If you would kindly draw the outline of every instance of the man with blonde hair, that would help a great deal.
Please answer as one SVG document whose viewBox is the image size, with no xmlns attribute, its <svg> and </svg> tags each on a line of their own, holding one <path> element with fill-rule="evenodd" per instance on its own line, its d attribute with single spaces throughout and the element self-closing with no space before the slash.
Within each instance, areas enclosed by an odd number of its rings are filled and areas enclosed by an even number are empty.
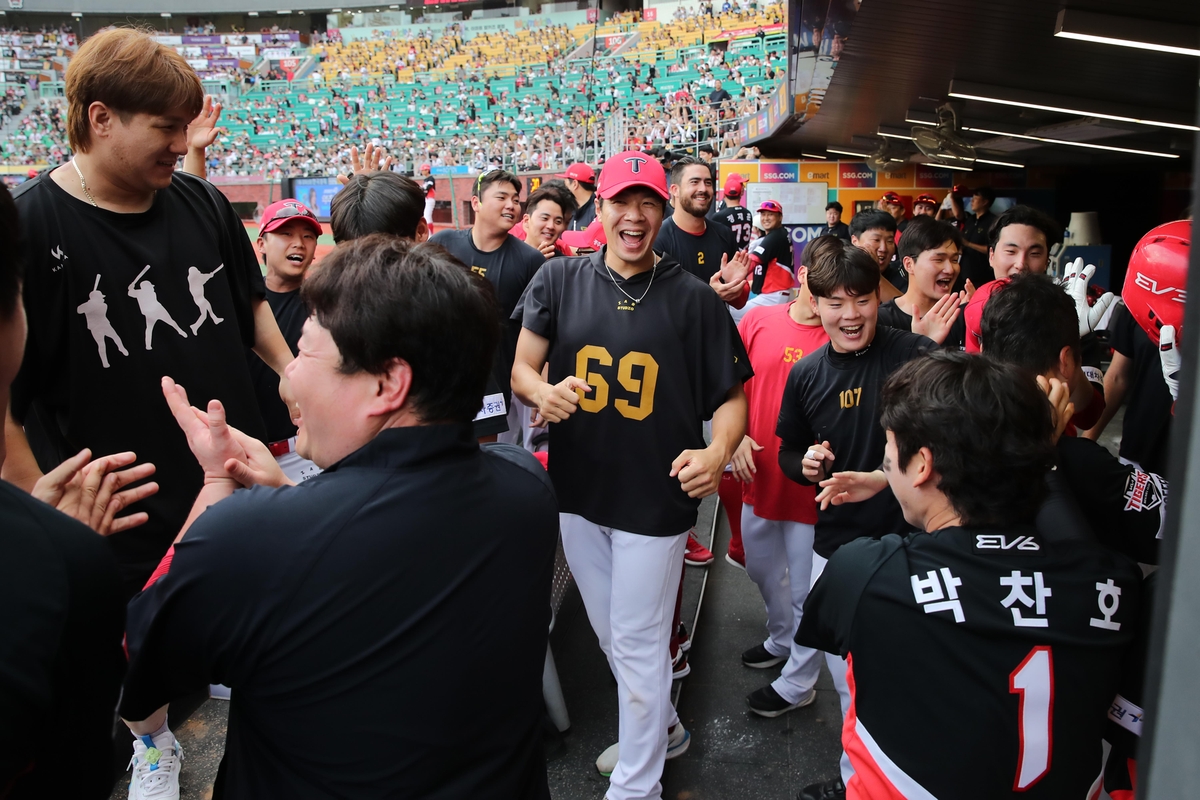
<svg viewBox="0 0 1200 800">
<path fill-rule="evenodd" d="M 245 229 L 225 197 L 204 180 L 176 171 L 177 160 L 188 153 L 188 126 L 202 109 L 204 96 L 199 78 L 180 55 L 140 30 L 116 28 L 91 36 L 72 59 L 66 77 L 68 134 L 75 158 L 23 184 L 14 194 L 30 258 L 23 296 L 30 329 L 22 366 L 13 383 L 5 433 L 8 455 L 2 476 L 25 489 L 67 456 L 88 447 L 97 457 L 129 450 L 156 466 L 160 491 L 139 506 L 150 517 L 144 525 L 108 537 L 129 596 L 140 589 L 184 523 L 203 476 L 161 399 L 160 380 L 169 375 L 203 401 L 220 399 L 231 423 L 257 438 L 265 434 L 243 348 L 251 347 L 278 373 L 293 359 L 266 302 L 262 275 Z M 209 315 L 194 331 L 160 333 L 148 347 L 137 346 L 159 315 L 191 322 L 197 312 L 188 277 L 192 267 L 209 277 L 202 290 Z M 96 290 L 106 298 L 105 319 L 128 353 L 112 350 L 102 359 L 82 306 Z M 163 757 L 154 779 L 159 780 L 174 762 L 175 740 L 164 724 L 153 740 Z M 139 301 L 126 287 L 146 281 L 152 282 L 154 303 Z M 130 797 L 143 797 L 143 787 L 133 786 Z"/>
</svg>

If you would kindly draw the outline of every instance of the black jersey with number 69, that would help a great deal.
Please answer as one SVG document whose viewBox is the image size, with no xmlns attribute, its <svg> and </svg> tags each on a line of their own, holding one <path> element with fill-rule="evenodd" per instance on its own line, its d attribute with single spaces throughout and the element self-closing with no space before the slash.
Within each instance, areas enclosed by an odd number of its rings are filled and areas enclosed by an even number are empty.
<svg viewBox="0 0 1200 800">
<path fill-rule="evenodd" d="M 842 743 L 856 771 L 847 795 L 883 800 L 926 798 L 988 800 L 1018 796 L 1035 800 L 1091 797 L 1100 780 L 1105 717 L 1119 684 L 1122 659 L 1138 627 L 1141 574 L 1133 560 L 1087 540 L 1049 541 L 1031 527 L 995 529 L 952 527 L 929 533 L 856 540 L 835 552 L 809 596 L 795 641 L 846 657 L 851 700 L 843 729 Z"/>
<path fill-rule="evenodd" d="M 704 448 L 702 425 L 723 404 L 729 391 L 752 376 L 748 358 L 726 306 L 706 283 L 687 273 L 669 254 L 662 257 L 656 268 L 625 280 L 604 265 L 605 248 L 587 256 L 550 259 L 531 280 L 523 308 L 522 326 L 549 340 L 549 383 L 556 384 L 572 374 L 585 380 L 591 388 L 568 420 L 550 424 L 549 472 L 563 513 L 575 513 L 596 524 L 645 535 L 678 535 L 693 526 L 699 502 L 683 492 L 679 479 L 670 475 L 672 461 L 684 450 Z"/>
<path fill-rule="evenodd" d="M 732 230 L 738 249 L 746 249 L 751 241 L 753 233 L 753 215 L 748 209 L 742 206 L 728 206 L 715 213 L 712 220 L 725 224 Z"/>
</svg>

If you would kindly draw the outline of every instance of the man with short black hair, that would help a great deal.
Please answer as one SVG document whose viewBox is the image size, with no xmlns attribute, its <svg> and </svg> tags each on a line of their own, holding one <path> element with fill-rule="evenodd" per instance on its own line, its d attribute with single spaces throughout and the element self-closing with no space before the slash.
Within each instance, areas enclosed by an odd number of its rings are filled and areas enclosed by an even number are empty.
<svg viewBox="0 0 1200 800">
<path fill-rule="evenodd" d="M 1084 797 L 1098 789 L 1106 711 L 1117 690 L 1123 657 L 1137 629 L 1141 574 L 1135 562 L 1072 533 L 1041 533 L 1033 525 L 1054 460 L 1052 407 L 1032 380 L 986 357 L 940 350 L 897 371 L 884 386 L 881 421 L 887 438 L 883 467 L 887 482 L 916 533 L 860 539 L 844 546 L 830 559 L 808 598 L 796 641 L 845 657 L 854 689 L 842 740 L 855 774 L 845 784 L 846 797 L 1010 797 L 1014 793 L 1047 798 Z"/>
<path fill-rule="evenodd" d="M 564 173 L 554 176 L 564 180 L 567 188 L 575 199 L 577 210 L 570 222 L 569 231 L 585 231 L 596 217 L 596 210 L 594 201 L 596 190 L 596 183 L 595 172 L 588 164 L 580 162 L 571 164 Z"/>
<path fill-rule="evenodd" d="M 969 211 L 965 216 L 963 223 L 963 240 L 966 248 L 963 253 L 960 284 L 956 289 L 962 288 L 969 279 L 976 287 L 981 287 L 995 278 L 988 262 L 989 247 L 991 240 L 991 230 L 998 217 L 990 209 L 995 200 L 995 192 L 988 187 L 978 187 L 974 192 L 971 198 Z"/>
<path fill-rule="evenodd" d="M 297 451 L 326 471 L 299 487 L 290 486 L 262 445 L 225 425 L 222 405 L 213 400 L 205 412 L 190 406 L 183 388 L 164 378 L 162 391 L 206 478 L 179 539 L 145 590 L 128 607 L 129 666 L 119 712 L 137 736 L 135 776 L 153 778 L 165 703 L 195 687 L 220 682 L 233 688 L 218 793 L 239 797 L 358 796 L 368 774 L 371 792 L 386 795 L 549 799 L 541 740 L 541 692 L 557 526 L 554 492 L 542 467 L 524 451 L 504 445 L 477 446 L 470 428 L 498 340 L 494 292 L 441 248 L 377 234 L 340 245 L 311 271 L 300 292 L 314 313 L 305 324 L 298 357 L 287 368 L 300 412 Z M 505 653 L 488 671 L 496 695 L 484 703 L 463 688 L 478 669 L 474 660 L 457 657 L 464 651 Z"/>
<path fill-rule="evenodd" d="M 843 207 L 841 203 L 837 201 L 830 201 L 825 208 L 825 214 L 827 225 L 827 229 L 823 235 L 831 235 L 847 242 L 851 241 L 849 228 L 841 219 L 843 211 Z"/>
<path fill-rule="evenodd" d="M 575 207 L 573 199 L 567 191 L 551 187 L 543 186 L 530 194 L 526 203 L 526 209 L 521 221 L 511 229 L 510 234 L 536 248 L 547 258 L 557 255 L 567 255 L 568 251 L 559 241 L 560 236 L 566 229 Z"/>
<path fill-rule="evenodd" d="M 949 348 L 963 349 L 966 331 L 960 307 L 965 301 L 965 294 L 952 290 L 958 274 L 962 240 L 956 228 L 927 215 L 912 219 L 900 239 L 898 251 L 909 279 L 907 293 L 881 305 L 879 309 L 879 324 L 924 335 Z"/>
<path fill-rule="evenodd" d="M 744 306 L 749 295 L 749 287 L 746 277 L 749 272 L 749 263 L 744 254 L 739 258 L 739 252 L 731 230 L 722 224 L 709 225 L 705 217 L 713 200 L 713 183 L 709 167 L 691 156 L 676 161 L 669 174 L 669 193 L 674 212 L 663 223 L 653 245 L 660 252 L 670 254 L 688 272 L 711 286 L 721 299 L 735 308 Z"/>
<path fill-rule="evenodd" d="M 881 388 L 890 373 L 935 345 L 924 336 L 877 325 L 880 274 L 877 262 L 861 248 L 839 243 L 820 253 L 807 273 L 807 284 L 813 297 L 812 305 L 831 341 L 793 366 L 785 387 L 775 432 L 780 437 L 779 466 L 787 477 L 803 485 L 822 484 L 815 530 L 812 580 L 816 580 L 828 559 L 843 545 L 861 536 L 877 536 L 902 529 L 902 510 L 891 492 L 884 491 L 861 503 L 834 504 L 826 485 L 839 473 L 872 471 L 881 464 L 886 441 L 879 423 Z M 845 681 L 846 663 L 830 654 L 826 662 L 840 695 L 843 717 L 851 710 L 851 693 Z M 852 772 L 844 754 L 841 773 L 846 780 Z"/>
<path fill-rule="evenodd" d="M 884 211 L 874 210 L 860 212 L 854 216 L 849 226 L 849 240 L 852 245 L 871 255 L 878 265 L 881 274 L 880 295 L 881 302 L 886 302 L 902 295 L 907 288 L 908 278 L 901 265 L 895 263 L 896 237 L 897 230 L 895 218 Z"/>
<path fill-rule="evenodd" d="M 514 353 L 520 326 L 509 319 L 531 279 L 546 259 L 540 251 L 508 234 L 521 218 L 520 193 L 522 184 L 517 176 L 504 170 L 494 170 L 480 175 L 475 182 L 471 202 L 476 215 L 475 224 L 470 228 L 462 230 L 445 230 L 437 233 L 428 241 L 443 247 L 477 274 L 488 279 L 495 288 L 504 329 L 493 372 L 507 404 L 511 393 L 510 382 Z"/>
</svg>

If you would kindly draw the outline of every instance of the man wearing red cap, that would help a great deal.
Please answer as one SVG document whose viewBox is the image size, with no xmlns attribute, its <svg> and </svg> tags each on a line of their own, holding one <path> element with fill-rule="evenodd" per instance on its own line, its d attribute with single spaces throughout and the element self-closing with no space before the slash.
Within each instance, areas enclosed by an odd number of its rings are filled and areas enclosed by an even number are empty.
<svg viewBox="0 0 1200 800">
<path fill-rule="evenodd" d="M 892 215 L 896 221 L 898 229 L 902 231 L 903 227 L 906 222 L 906 212 L 900 195 L 894 191 L 888 191 L 881 198 L 879 202 L 880 209 Z"/>
<path fill-rule="evenodd" d="M 257 246 L 265 267 L 266 299 L 291 353 L 296 355 L 303 326 L 310 314 L 300 297 L 300 286 L 313 260 L 322 228 L 312 211 L 298 200 L 286 199 L 275 202 L 265 209 L 260 219 Z M 320 473 L 319 467 L 295 453 L 296 428 L 289 411 L 279 396 L 279 376 L 258 357 L 251 355 L 248 360 L 260 409 L 266 428 L 269 448 L 289 478 L 298 483 Z"/>
<path fill-rule="evenodd" d="M 738 250 L 747 248 L 752 238 L 753 215 L 743 204 L 745 180 L 740 174 L 734 173 L 727 178 L 723 188 L 723 207 L 716 210 L 711 218 L 728 226 L 733 233 Z"/>
<path fill-rule="evenodd" d="M 436 202 L 436 183 L 431 173 L 431 164 L 425 163 L 420 165 L 419 170 L 419 177 L 422 182 L 422 187 L 425 194 L 425 205 L 424 218 L 427 224 L 432 230 L 433 220 L 433 212 Z"/>
<path fill-rule="evenodd" d="M 928 193 L 919 195 L 914 201 L 913 206 L 913 214 L 914 218 L 920 216 L 936 216 L 940 204 L 934 196 Z"/>
<path fill-rule="evenodd" d="M 716 491 L 723 471 L 745 430 L 747 409 L 742 383 L 751 376 L 746 354 L 724 304 L 710 288 L 688 275 L 670 255 L 656 255 L 652 245 L 663 221 L 668 195 L 663 166 L 642 152 L 626 151 L 608 159 L 599 180 L 597 210 L 607 242 L 590 255 L 549 260 L 529 284 L 512 378 L 513 392 L 551 423 L 549 473 L 558 497 L 564 550 L 600 644 L 617 679 L 620 710 L 619 741 L 596 762 L 602 774 L 611 771 L 608 800 L 660 799 L 663 762 L 687 750 L 690 738 L 670 703 L 672 669 L 668 653 L 685 544 L 701 498 Z M 703 421 L 712 418 L 712 444 L 704 445 Z M 548 361 L 548 381 L 541 377 Z"/>
<path fill-rule="evenodd" d="M 742 309 L 732 311 L 735 321 L 740 322 L 743 315 L 755 307 L 785 303 L 790 299 L 790 291 L 795 281 L 792 270 L 794 255 L 791 239 L 782 222 L 782 205 L 776 200 L 767 200 L 760 204 L 758 214 L 765 236 L 750 250 L 750 258 L 753 265 L 753 275 L 751 283 L 751 298 Z"/>
<path fill-rule="evenodd" d="M 564 180 L 576 201 L 578 209 L 573 217 L 569 227 L 570 231 L 582 231 L 588 228 L 596 216 L 596 210 L 594 202 L 596 191 L 596 182 L 594 170 L 587 163 L 576 163 L 569 166 L 565 172 L 555 176 Z"/>
</svg>

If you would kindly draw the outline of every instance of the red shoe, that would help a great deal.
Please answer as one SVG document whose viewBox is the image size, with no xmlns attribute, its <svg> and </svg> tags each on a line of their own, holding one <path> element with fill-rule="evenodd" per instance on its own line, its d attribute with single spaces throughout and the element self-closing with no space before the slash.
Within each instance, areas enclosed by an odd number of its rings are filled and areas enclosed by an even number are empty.
<svg viewBox="0 0 1200 800">
<path fill-rule="evenodd" d="M 670 653 L 673 660 L 677 657 L 678 652 L 688 652 L 691 647 L 691 640 L 686 628 L 681 622 L 676 633 L 670 640 Z"/>
<path fill-rule="evenodd" d="M 710 550 L 702 545 L 696 538 L 693 531 L 689 531 L 685 553 L 684 564 L 692 566 L 707 566 L 714 560 L 715 556 Z"/>
<path fill-rule="evenodd" d="M 746 569 L 744 552 L 735 553 L 731 546 L 724 559 L 731 565 L 744 571 Z"/>
</svg>

